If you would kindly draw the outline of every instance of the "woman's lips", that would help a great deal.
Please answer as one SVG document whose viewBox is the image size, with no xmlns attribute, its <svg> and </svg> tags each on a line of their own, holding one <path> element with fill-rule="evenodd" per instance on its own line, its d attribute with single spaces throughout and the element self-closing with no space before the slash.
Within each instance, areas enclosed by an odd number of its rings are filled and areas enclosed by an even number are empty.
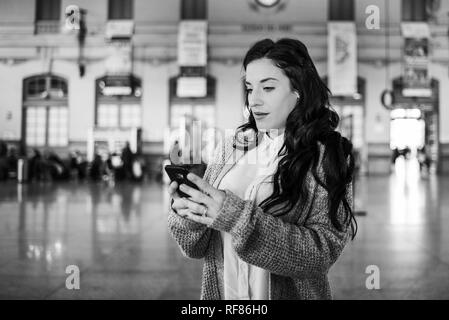
<svg viewBox="0 0 449 320">
<path fill-rule="evenodd" d="M 255 112 L 253 112 L 254 117 L 257 118 L 262 118 L 268 115 L 270 113 Z"/>
</svg>

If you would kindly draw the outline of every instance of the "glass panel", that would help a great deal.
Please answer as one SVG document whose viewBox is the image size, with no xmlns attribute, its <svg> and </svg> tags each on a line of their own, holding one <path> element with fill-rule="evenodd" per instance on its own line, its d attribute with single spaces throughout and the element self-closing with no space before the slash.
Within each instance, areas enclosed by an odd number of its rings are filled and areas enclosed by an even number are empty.
<svg viewBox="0 0 449 320">
<path fill-rule="evenodd" d="M 141 125 L 141 108 L 139 104 L 125 104 L 121 106 L 121 108 L 120 112 L 121 112 L 120 118 L 121 122 L 121 127 L 140 127 Z"/>
<path fill-rule="evenodd" d="M 46 107 L 28 107 L 26 110 L 26 139 L 27 145 L 32 146 L 41 146 L 45 145 L 45 139 L 46 117 Z"/>
<path fill-rule="evenodd" d="M 59 98 L 63 98 L 67 93 L 67 87 L 65 81 L 60 79 L 54 78 L 51 79 L 50 89 L 50 93 L 52 97 Z"/>
<path fill-rule="evenodd" d="M 119 123 L 119 114 L 118 105 L 112 104 L 101 104 L 98 106 L 97 115 L 97 125 L 100 127 L 118 127 Z"/>
<path fill-rule="evenodd" d="M 28 96 L 40 96 L 46 89 L 46 79 L 43 77 L 38 77 L 40 78 L 35 78 L 27 82 L 27 87 L 26 91 Z"/>
<path fill-rule="evenodd" d="M 51 107 L 49 110 L 48 138 L 48 145 L 53 146 L 66 146 L 68 143 L 68 129 L 67 122 L 68 112 L 67 107 Z"/>
<path fill-rule="evenodd" d="M 27 82 L 27 95 L 35 95 L 37 92 L 37 90 L 36 86 L 37 84 L 35 80 L 31 80 Z"/>
<path fill-rule="evenodd" d="M 182 119 L 186 116 L 192 116 L 192 106 L 188 104 L 175 104 L 171 106 L 171 118 L 170 120 L 172 129 L 173 128 L 177 128 L 180 124 Z"/>
<path fill-rule="evenodd" d="M 201 121 L 204 129 L 207 128 L 213 128 L 215 125 L 215 109 L 213 105 L 196 105 L 194 109 L 194 118 Z"/>
</svg>

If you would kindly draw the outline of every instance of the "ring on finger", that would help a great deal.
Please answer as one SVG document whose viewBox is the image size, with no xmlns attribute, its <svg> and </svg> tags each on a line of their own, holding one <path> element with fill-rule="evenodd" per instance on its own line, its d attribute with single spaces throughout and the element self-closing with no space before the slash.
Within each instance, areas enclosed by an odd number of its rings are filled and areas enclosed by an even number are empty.
<svg viewBox="0 0 449 320">
<path fill-rule="evenodd" d="M 206 216 L 208 209 L 206 206 L 203 206 L 203 208 L 202 217 L 206 217 Z"/>
</svg>

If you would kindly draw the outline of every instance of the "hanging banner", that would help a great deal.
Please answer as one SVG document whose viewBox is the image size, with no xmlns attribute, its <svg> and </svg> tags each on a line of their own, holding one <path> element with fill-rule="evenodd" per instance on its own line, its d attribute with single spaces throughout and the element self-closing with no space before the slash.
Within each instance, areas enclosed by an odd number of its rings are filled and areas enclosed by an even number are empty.
<svg viewBox="0 0 449 320">
<path fill-rule="evenodd" d="M 328 22 L 328 85 L 333 95 L 347 96 L 351 96 L 357 93 L 357 41 L 355 24 L 352 22 Z"/>
<path fill-rule="evenodd" d="M 403 84 L 402 95 L 408 97 L 430 97 L 432 93 L 430 86 L 429 66 L 429 57 L 428 53 L 430 33 L 429 28 L 427 23 L 402 23 L 401 28 L 404 41 L 403 66 Z"/>
<path fill-rule="evenodd" d="M 207 21 L 201 20 L 184 20 L 179 23 L 178 40 L 178 62 L 179 66 L 206 66 L 207 62 Z"/>
</svg>

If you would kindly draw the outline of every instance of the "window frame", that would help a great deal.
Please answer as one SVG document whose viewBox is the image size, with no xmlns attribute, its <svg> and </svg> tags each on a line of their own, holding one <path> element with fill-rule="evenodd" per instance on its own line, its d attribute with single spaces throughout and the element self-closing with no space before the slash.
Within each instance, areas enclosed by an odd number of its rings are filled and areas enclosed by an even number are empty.
<svg viewBox="0 0 449 320">
<path fill-rule="evenodd" d="M 108 20 L 133 20 L 134 18 L 134 10 L 135 6 L 134 4 L 134 0 L 108 0 L 108 4 L 107 2 L 108 7 L 107 12 L 108 16 Z"/>
<path fill-rule="evenodd" d="M 207 0 L 181 0 L 180 7 L 180 19 L 183 20 L 207 20 L 208 13 Z"/>
<path fill-rule="evenodd" d="M 401 0 L 401 21 L 406 22 L 427 22 L 429 17 L 427 13 L 426 0 Z M 406 12 L 407 9 L 410 12 Z"/>
<path fill-rule="evenodd" d="M 61 0 L 36 0 L 35 5 L 35 22 L 42 21 L 58 21 L 58 23 L 61 19 Z M 50 15 L 47 18 L 46 14 Z"/>
<path fill-rule="evenodd" d="M 355 0 L 328 0 L 328 21 L 355 21 Z M 351 7 L 351 12 L 347 7 Z"/>
<path fill-rule="evenodd" d="M 24 116 L 22 118 L 22 135 L 24 144 L 33 147 L 40 147 L 63 148 L 69 146 L 69 120 L 68 97 L 68 81 L 64 78 L 54 74 L 46 73 L 28 77 L 23 80 L 23 103 L 22 107 Z M 36 110 L 45 110 L 45 140 L 43 145 L 29 145 L 28 141 L 28 125 L 29 117 L 28 113 L 31 108 L 36 108 Z M 57 144 L 57 145 L 50 144 L 50 139 L 49 135 L 50 131 L 50 112 L 56 108 L 64 108 L 66 113 L 66 122 L 65 127 L 66 137 L 66 142 L 61 145 Z M 44 82 L 45 90 L 40 92 L 48 92 L 48 95 L 28 95 L 30 85 L 33 83 Z M 62 96 L 52 95 L 52 84 L 56 82 L 60 84 L 66 89 L 65 92 Z"/>
</svg>

